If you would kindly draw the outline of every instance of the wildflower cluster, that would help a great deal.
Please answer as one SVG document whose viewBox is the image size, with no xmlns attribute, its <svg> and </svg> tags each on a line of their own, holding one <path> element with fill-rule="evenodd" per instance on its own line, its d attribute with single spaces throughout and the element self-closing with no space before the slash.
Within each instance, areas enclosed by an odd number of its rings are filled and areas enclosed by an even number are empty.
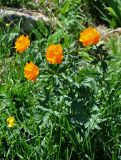
<svg viewBox="0 0 121 160">
<path fill-rule="evenodd" d="M 46 50 L 45 56 L 47 61 L 51 64 L 61 64 L 64 58 L 62 45 L 60 44 L 51 44 Z M 79 41 L 83 43 L 81 44 L 84 46 L 95 45 L 99 42 L 100 38 L 100 34 L 99 33 L 95 28 L 89 27 L 80 33 L 80 36 Z M 28 61 L 24 67 L 24 77 L 28 79 L 28 80 L 35 81 L 37 78 L 39 74 L 39 67 L 31 61 L 29 63 Z M 30 48 L 30 40 L 28 36 L 21 35 L 16 41 L 15 44 L 15 48 L 18 53 L 21 54 L 28 49 L 29 46 Z M 8 127 L 13 127 L 15 122 L 15 118 L 14 117 L 10 117 L 8 118 L 7 119 Z"/>
<path fill-rule="evenodd" d="M 56 44 L 52 44 L 47 48 L 46 53 L 46 57 L 47 61 L 51 64 L 61 64 L 63 59 L 63 55 L 62 46 L 60 44 L 54 45 Z M 29 80 L 35 81 L 36 80 L 39 73 L 39 69 L 38 66 L 37 66 L 32 62 L 28 63 L 27 63 L 24 68 L 24 76 Z M 30 40 L 28 36 L 21 35 L 19 38 L 18 37 L 15 43 L 15 48 L 17 52 L 21 54 L 22 53 L 30 46 Z"/>
<path fill-rule="evenodd" d="M 63 54 L 63 50 L 61 44 L 52 44 L 47 48 L 46 53 L 46 60 L 51 64 L 61 64 L 63 60 L 64 56 Z M 83 46 L 94 45 L 98 43 L 100 39 L 100 35 L 98 31 L 94 28 L 90 27 L 80 33 L 80 36 L 79 41 L 82 42 Z M 24 73 L 25 77 L 29 80 L 31 80 L 35 81 L 39 73 L 39 68 L 32 62 L 25 64 Z M 21 35 L 16 41 L 15 44 L 16 51 L 21 54 L 22 53 L 30 46 L 30 40 L 28 36 Z"/>
</svg>

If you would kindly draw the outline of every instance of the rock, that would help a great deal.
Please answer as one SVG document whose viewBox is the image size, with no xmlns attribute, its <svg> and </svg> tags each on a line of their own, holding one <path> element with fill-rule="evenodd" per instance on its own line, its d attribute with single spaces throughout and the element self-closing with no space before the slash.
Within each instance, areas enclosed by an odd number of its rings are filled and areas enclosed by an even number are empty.
<svg viewBox="0 0 121 160">
<path fill-rule="evenodd" d="M 112 29 L 110 28 L 105 27 L 107 26 L 101 25 L 97 27 L 96 27 L 99 32 L 100 32 L 101 36 L 101 40 L 108 41 L 106 40 L 110 40 L 108 39 L 113 36 L 113 37 L 119 35 L 121 35 L 121 28 Z"/>
<path fill-rule="evenodd" d="M 0 18 L 2 18 L 3 22 L 3 23 L 10 24 L 13 26 L 14 25 L 21 20 L 22 25 L 21 23 L 21 25 L 23 32 L 27 33 L 31 31 L 34 27 L 35 26 L 37 21 L 42 21 L 47 24 L 49 23 L 49 19 L 43 14 L 35 11 L 30 10 L 20 9 L 4 8 L 0 8 Z"/>
</svg>

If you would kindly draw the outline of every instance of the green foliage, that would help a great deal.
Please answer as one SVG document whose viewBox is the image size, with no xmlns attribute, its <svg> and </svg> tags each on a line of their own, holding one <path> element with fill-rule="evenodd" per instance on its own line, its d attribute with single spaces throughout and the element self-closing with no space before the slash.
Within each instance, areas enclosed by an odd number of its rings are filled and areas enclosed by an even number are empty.
<svg viewBox="0 0 121 160">
<path fill-rule="evenodd" d="M 0 1 L 0 5 L 5 5 L 11 7 L 11 6 L 18 7 L 23 7 L 21 6 L 25 4 L 29 1 L 27 0 L 4 0 L 6 1 L 2 0 Z"/>
<path fill-rule="evenodd" d="M 121 150 L 120 140 L 121 136 L 121 111 L 120 107 L 121 101 L 121 61 L 120 50 L 121 38 L 119 37 L 112 38 L 106 43 L 101 42 L 96 46 L 83 47 L 79 41 L 79 34 L 85 27 L 85 21 L 89 25 L 91 24 L 90 20 L 87 20 L 84 12 L 80 10 L 81 1 L 62 1 L 60 7 L 57 7 L 59 2 L 55 1 L 54 6 L 57 10 L 53 12 L 57 17 L 55 24 L 49 25 L 39 21 L 34 29 L 29 34 L 31 41 L 31 45 L 26 51 L 21 54 L 17 53 L 14 48 L 16 39 L 22 32 L 20 23 L 13 27 L 5 25 L 1 20 L 2 26 L 0 32 L 0 69 L 1 67 L 0 76 L 0 159 L 21 160 L 28 160 L 32 159 L 43 160 L 97 160 L 101 159 L 108 160 L 120 160 Z M 63 49 L 64 59 L 62 64 L 58 64 L 53 65 L 47 62 L 45 55 L 46 49 L 51 44 L 61 44 Z M 33 61 L 40 69 L 40 73 L 36 81 L 28 81 L 24 76 L 24 66 L 29 61 Z M 6 119 L 11 116 L 15 117 L 15 124 L 12 128 L 8 128 Z M 53 23 L 53 15 L 49 14 L 50 24 Z M 39 2 L 44 5 L 44 1 Z M 46 13 L 50 13 L 48 9 Z"/>
<path fill-rule="evenodd" d="M 110 17 L 111 15 L 111 19 L 112 20 L 108 19 L 110 26 L 116 28 L 116 27 L 120 27 L 121 25 L 120 18 L 121 20 L 121 5 L 120 0 L 112 0 L 108 2 L 108 7 L 105 8 L 108 10 Z"/>
<path fill-rule="evenodd" d="M 108 12 L 105 7 L 108 5 L 108 1 L 106 0 L 83 0 L 83 9 L 85 12 L 86 13 L 90 15 L 91 16 L 91 20 L 98 25 L 101 23 L 102 25 L 102 23 L 104 24 L 108 24 Z"/>
<path fill-rule="evenodd" d="M 101 1 L 95 0 L 87 0 L 87 3 L 85 5 L 88 9 L 90 13 L 91 13 L 95 20 L 96 21 L 98 21 L 98 23 L 102 21 L 104 24 L 104 22 L 109 25 L 109 26 L 113 28 L 120 27 L 121 25 L 120 18 L 121 20 L 121 5 L 120 0 L 99 0 Z"/>
</svg>

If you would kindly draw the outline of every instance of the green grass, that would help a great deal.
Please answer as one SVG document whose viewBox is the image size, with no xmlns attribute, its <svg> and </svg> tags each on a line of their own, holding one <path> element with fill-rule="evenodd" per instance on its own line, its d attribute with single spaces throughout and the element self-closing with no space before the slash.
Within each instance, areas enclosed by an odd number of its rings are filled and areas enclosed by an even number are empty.
<svg viewBox="0 0 121 160">
<path fill-rule="evenodd" d="M 80 8 L 83 4 L 79 1 L 69 1 L 61 2 L 60 8 L 57 2 L 53 2 L 54 6 L 53 14 L 50 15 L 50 10 L 47 9 L 46 13 L 50 19 L 50 26 L 39 21 L 36 27 L 29 34 L 31 41 L 30 47 L 23 53 L 21 55 L 16 52 L 14 46 L 16 38 L 25 32 L 21 31 L 20 24 L 13 26 L 14 27 L 4 25 L 1 27 L 0 34 L 0 90 L 0 159 L 11 160 L 95 160 L 121 160 L 121 84 L 120 86 L 121 78 L 121 57 L 120 53 L 121 43 L 121 39 L 119 36 L 110 38 L 109 42 L 104 42 L 104 45 L 99 45 L 96 49 L 95 46 L 84 48 L 79 41 L 79 33 L 87 26 L 93 25 L 91 21 Z M 52 43 L 56 44 L 61 43 L 63 49 L 64 59 L 62 64 L 58 65 L 52 65 L 47 62 L 45 55 L 47 47 Z M 35 82 L 29 81 L 24 77 L 24 66 L 29 61 L 33 61 L 40 69 L 40 74 Z M 15 119 L 15 125 L 11 128 L 8 127 L 6 120 L 9 116 L 13 116 Z M 56 23 L 51 25 L 53 16 L 57 16 Z M 98 58 L 102 55 L 102 59 Z"/>
</svg>

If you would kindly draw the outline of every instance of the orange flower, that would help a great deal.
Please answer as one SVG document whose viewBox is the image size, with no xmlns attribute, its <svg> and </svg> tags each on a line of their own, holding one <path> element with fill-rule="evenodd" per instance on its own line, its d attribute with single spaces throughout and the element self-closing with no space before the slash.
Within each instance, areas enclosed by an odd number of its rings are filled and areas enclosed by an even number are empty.
<svg viewBox="0 0 121 160">
<path fill-rule="evenodd" d="M 24 73 L 25 77 L 29 80 L 31 80 L 35 81 L 39 73 L 39 70 L 38 65 L 37 67 L 34 63 L 30 62 L 26 64 L 24 68 Z"/>
<path fill-rule="evenodd" d="M 86 29 L 80 33 L 80 37 L 79 41 L 82 42 L 83 46 L 93 45 L 92 44 L 94 45 L 98 43 L 100 39 L 100 33 L 94 28 L 90 27 Z"/>
<path fill-rule="evenodd" d="M 15 43 L 15 47 L 17 52 L 18 51 L 20 53 L 24 52 L 30 45 L 30 41 L 28 36 L 21 35 L 19 38 L 18 37 Z"/>
<path fill-rule="evenodd" d="M 51 63 L 52 64 L 61 64 L 63 59 L 63 57 L 62 48 L 60 44 L 54 45 L 56 44 L 52 44 L 47 48 L 46 53 L 46 57 L 47 61 Z"/>
</svg>

